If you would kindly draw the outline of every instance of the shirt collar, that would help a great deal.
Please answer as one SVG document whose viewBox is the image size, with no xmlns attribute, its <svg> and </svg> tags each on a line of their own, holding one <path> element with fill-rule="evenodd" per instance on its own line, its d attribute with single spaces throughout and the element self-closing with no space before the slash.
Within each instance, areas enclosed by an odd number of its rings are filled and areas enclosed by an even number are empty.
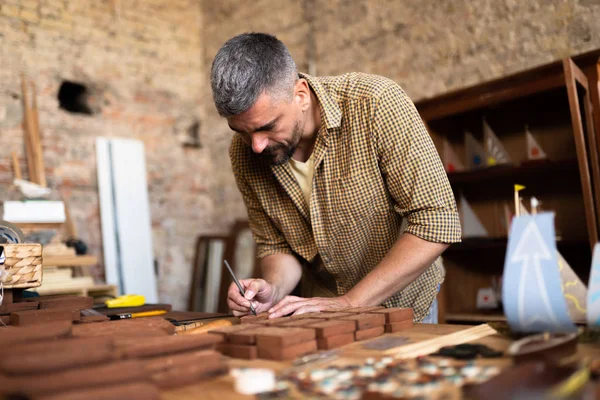
<svg viewBox="0 0 600 400">
<path fill-rule="evenodd" d="M 327 130 L 340 127 L 341 126 L 342 112 L 336 101 L 328 94 L 324 86 L 320 83 L 318 79 L 307 74 L 299 73 L 300 78 L 306 79 L 309 85 L 315 94 L 319 102 L 324 118 L 325 126 Z"/>
</svg>

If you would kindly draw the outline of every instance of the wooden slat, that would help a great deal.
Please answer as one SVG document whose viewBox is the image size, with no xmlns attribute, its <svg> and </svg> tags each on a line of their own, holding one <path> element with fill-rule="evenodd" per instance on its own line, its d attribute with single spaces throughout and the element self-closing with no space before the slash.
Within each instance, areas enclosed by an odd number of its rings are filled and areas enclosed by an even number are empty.
<svg viewBox="0 0 600 400">
<path fill-rule="evenodd" d="M 14 178 L 19 180 L 22 179 L 22 175 L 21 170 L 18 159 L 17 153 L 13 151 L 11 154 L 14 174 Z"/>
<path fill-rule="evenodd" d="M 83 255 L 79 256 L 43 256 L 43 263 L 44 267 L 61 267 L 84 266 L 93 266 L 98 264 L 98 260 L 97 257 L 90 255 Z"/>
<path fill-rule="evenodd" d="M 512 100 L 559 87 L 564 86 L 564 74 L 561 63 L 557 62 L 545 66 L 491 81 L 487 83 L 448 93 L 434 98 L 420 101 L 415 104 L 422 118 L 426 120 L 432 120 L 459 113 L 494 105 L 508 100 Z"/>
<path fill-rule="evenodd" d="M 577 84 L 574 71 L 578 69 L 571 59 L 568 58 L 563 61 L 563 65 L 565 73 L 565 82 L 567 87 L 574 139 L 578 156 L 578 161 L 580 173 L 582 189 L 582 195 L 584 203 L 586 218 L 586 223 L 591 247 L 593 248 L 598 239 L 597 225 L 595 207 L 593 199 L 592 184 L 588 159 L 585 139 L 577 89 Z M 586 91 L 586 98 L 589 98 Z"/>
<path fill-rule="evenodd" d="M 23 122 L 24 134 L 23 134 L 25 146 L 29 180 L 33 182 L 37 183 L 37 178 L 33 145 L 30 134 L 30 132 L 33 128 L 33 121 L 29 104 L 29 96 L 25 77 L 22 73 L 21 78 L 22 99 L 23 107 Z"/>
<path fill-rule="evenodd" d="M 39 120 L 37 104 L 37 100 L 36 87 L 34 82 L 31 82 L 32 92 L 32 105 L 31 114 L 32 124 L 30 132 L 32 139 L 33 150 L 37 181 L 40 186 L 47 187 L 43 157 L 43 152 L 41 144 L 41 139 L 39 131 Z"/>
<path fill-rule="evenodd" d="M 586 68 L 586 75 L 589 81 L 589 92 L 591 104 L 591 110 L 586 109 L 586 117 L 593 125 L 593 143 L 595 143 L 595 147 L 592 146 L 592 138 L 590 138 L 590 153 L 594 156 L 596 156 L 596 161 L 591 161 L 598 164 L 600 170 L 600 160 L 598 160 L 598 155 L 600 152 L 600 63 L 596 62 Z M 600 227 L 600 182 L 594 181 L 594 184 L 597 189 L 595 193 L 596 197 L 596 211 L 598 223 Z M 592 129 L 588 127 L 588 131 L 591 133 Z M 587 115 L 589 111 L 591 113 L 591 117 Z"/>
</svg>

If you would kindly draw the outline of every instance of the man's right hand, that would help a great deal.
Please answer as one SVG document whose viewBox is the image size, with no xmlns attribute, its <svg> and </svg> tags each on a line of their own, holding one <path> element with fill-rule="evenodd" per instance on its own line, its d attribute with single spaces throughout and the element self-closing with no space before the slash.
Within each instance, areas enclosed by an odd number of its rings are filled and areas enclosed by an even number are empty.
<svg viewBox="0 0 600 400">
<path fill-rule="evenodd" d="M 262 279 L 251 279 L 239 280 L 245 292 L 245 296 L 242 296 L 236 284 L 232 283 L 228 290 L 228 305 L 233 312 L 233 316 L 240 316 L 250 314 L 250 301 L 257 314 L 269 310 L 277 301 L 277 288 L 266 281 Z"/>
</svg>

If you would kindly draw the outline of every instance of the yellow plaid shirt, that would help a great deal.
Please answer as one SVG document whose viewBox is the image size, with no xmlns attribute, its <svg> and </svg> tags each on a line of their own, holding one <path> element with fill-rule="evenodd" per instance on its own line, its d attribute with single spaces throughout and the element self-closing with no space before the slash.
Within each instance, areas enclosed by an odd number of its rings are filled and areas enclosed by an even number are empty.
<svg viewBox="0 0 600 400">
<path fill-rule="evenodd" d="M 318 99 L 321 109 L 321 128 L 317 136 L 314 151 L 315 162 L 310 205 L 306 201 L 288 163 L 276 166 L 265 163 L 236 134 L 231 143 L 230 154 L 234 175 L 248 211 L 249 222 L 257 244 L 259 258 L 278 253 L 296 254 L 303 263 L 302 295 L 307 297 L 343 295 L 377 266 L 404 231 L 431 242 L 453 243 L 461 240 L 461 229 L 454 196 L 437 151 L 414 105 L 402 89 L 393 81 L 383 77 L 359 73 L 350 73 L 335 77 L 313 77 L 303 74 Z M 388 307 L 413 307 L 416 321 L 421 321 L 427 314 L 444 278 L 444 271 L 439 258 L 419 278 L 383 303 Z"/>
</svg>

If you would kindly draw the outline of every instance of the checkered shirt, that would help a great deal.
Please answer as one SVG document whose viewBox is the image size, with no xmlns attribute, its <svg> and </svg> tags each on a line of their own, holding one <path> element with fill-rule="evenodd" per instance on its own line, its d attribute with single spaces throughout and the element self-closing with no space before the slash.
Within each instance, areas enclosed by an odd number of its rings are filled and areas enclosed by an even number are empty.
<svg viewBox="0 0 600 400">
<path fill-rule="evenodd" d="M 318 99 L 321 109 L 321 128 L 317 135 L 314 151 L 315 162 L 310 205 L 306 201 L 288 163 L 276 166 L 265 163 L 235 134 L 230 149 L 230 156 L 236 181 L 248 211 L 249 222 L 257 245 L 259 258 L 278 253 L 295 254 L 303 263 L 302 294 L 307 297 L 343 295 L 378 265 L 404 231 L 431 242 L 452 243 L 461 241 L 461 230 L 455 200 L 441 161 L 433 143 L 414 105 L 402 89 L 393 81 L 383 77 L 358 72 L 335 77 L 313 77 L 303 74 Z M 444 270 L 439 258 L 415 280 L 383 303 L 388 307 L 412 307 L 417 323 L 426 316 L 444 278 Z"/>
</svg>

